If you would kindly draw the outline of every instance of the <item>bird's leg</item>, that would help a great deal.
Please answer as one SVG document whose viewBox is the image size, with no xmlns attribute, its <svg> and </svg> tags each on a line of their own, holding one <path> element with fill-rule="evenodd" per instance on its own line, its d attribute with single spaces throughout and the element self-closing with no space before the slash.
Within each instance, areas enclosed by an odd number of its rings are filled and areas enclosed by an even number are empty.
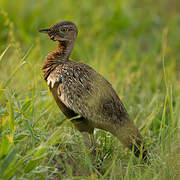
<svg viewBox="0 0 180 180">
<path fill-rule="evenodd" d="M 94 138 L 93 133 L 81 132 L 82 135 L 84 140 L 84 143 L 87 149 L 93 152 L 95 149 L 95 142 Z"/>
<path fill-rule="evenodd" d="M 94 137 L 93 133 L 88 133 L 89 139 L 90 139 L 91 147 L 94 147 L 95 149 L 95 145 L 96 146 Z"/>
<path fill-rule="evenodd" d="M 80 132 L 82 133 L 85 145 L 87 148 L 88 149 L 92 151 L 93 151 L 94 148 L 95 150 L 95 142 L 93 134 L 94 129 L 90 123 L 88 122 L 90 121 L 88 121 L 82 117 L 75 119 L 71 120 L 71 121 Z"/>
</svg>

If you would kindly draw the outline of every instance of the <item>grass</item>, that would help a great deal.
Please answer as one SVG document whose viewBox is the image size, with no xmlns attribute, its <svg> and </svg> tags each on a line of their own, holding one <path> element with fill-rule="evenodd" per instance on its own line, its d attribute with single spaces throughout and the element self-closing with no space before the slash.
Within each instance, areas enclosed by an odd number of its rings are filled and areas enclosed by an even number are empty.
<svg viewBox="0 0 180 180">
<path fill-rule="evenodd" d="M 180 134 L 179 130 L 180 104 L 180 63 L 179 59 L 180 35 L 180 2 L 173 0 L 158 0 L 155 4 L 152 0 L 139 3 L 135 0 L 103 1 L 75 1 L 71 0 L 61 1 L 53 0 L 35 1 L 31 0 L 27 1 L 18 0 L 14 1 L 0 0 L 0 7 L 0 124 L 0 179 L 7 179 L 85 179 L 128 179 L 159 179 L 180 179 Z M 52 97 L 42 77 L 41 67 L 47 53 L 57 46 L 45 36 L 38 33 L 39 29 L 48 27 L 61 20 L 71 20 L 76 23 L 79 29 L 79 35 L 72 54 L 71 59 L 86 63 L 103 75 L 113 86 L 123 102 L 132 119 L 136 122 L 147 144 L 151 158 L 151 165 L 144 164 L 120 144 L 118 140 L 109 133 L 99 130 L 94 131 L 98 152 L 93 156 L 85 147 L 82 136 L 64 116 L 59 110 Z"/>
</svg>

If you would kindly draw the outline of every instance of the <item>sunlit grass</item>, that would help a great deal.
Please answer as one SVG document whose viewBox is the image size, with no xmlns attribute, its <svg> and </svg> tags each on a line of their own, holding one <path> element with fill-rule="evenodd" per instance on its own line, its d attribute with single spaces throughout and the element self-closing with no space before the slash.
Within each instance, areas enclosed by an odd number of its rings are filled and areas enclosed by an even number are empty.
<svg viewBox="0 0 180 180">
<path fill-rule="evenodd" d="M 1 0 L 0 5 L 0 71 L 0 179 L 113 179 L 180 179 L 180 146 L 179 133 L 180 101 L 179 46 L 180 42 L 179 35 L 179 26 L 180 15 L 173 3 L 170 7 L 169 1 L 158 0 L 159 7 L 149 0 L 148 6 L 145 0 L 139 6 L 135 0 L 107 1 L 76 1 L 69 0 L 60 2 L 47 0 L 42 3 L 31 1 L 11 1 Z M 151 165 L 144 164 L 120 144 L 118 140 L 109 133 L 99 130 L 95 130 L 95 136 L 97 151 L 95 155 L 86 149 L 81 135 L 59 110 L 50 93 L 44 80 L 40 69 L 48 52 L 56 48 L 56 44 L 37 32 L 41 28 L 46 28 L 60 20 L 73 20 L 79 28 L 79 35 L 72 54 L 71 59 L 86 63 L 103 75 L 112 84 L 125 106 L 131 117 L 136 123 L 144 138 L 150 153 Z M 169 9 L 167 17 L 167 7 Z"/>
</svg>

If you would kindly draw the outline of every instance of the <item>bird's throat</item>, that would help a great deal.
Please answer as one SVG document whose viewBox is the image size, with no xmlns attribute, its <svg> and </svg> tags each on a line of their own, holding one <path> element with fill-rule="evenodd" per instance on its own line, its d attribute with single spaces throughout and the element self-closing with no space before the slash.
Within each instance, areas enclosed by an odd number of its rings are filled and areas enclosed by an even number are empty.
<svg viewBox="0 0 180 180">
<path fill-rule="evenodd" d="M 65 42 L 61 41 L 58 41 L 58 49 L 59 53 L 62 53 L 63 51 L 66 47 Z"/>
<path fill-rule="evenodd" d="M 58 48 L 54 51 L 50 53 L 49 54 L 46 59 L 42 68 L 42 71 L 43 69 L 45 79 L 47 79 L 47 78 L 52 71 L 60 64 L 62 64 L 66 62 L 67 61 L 68 61 L 70 55 L 73 47 L 73 43 L 71 42 L 62 41 L 58 41 Z"/>
<path fill-rule="evenodd" d="M 62 59 L 67 60 L 69 57 L 72 51 L 74 43 L 73 41 L 58 41 L 58 49 L 57 50 L 59 54 Z"/>
</svg>

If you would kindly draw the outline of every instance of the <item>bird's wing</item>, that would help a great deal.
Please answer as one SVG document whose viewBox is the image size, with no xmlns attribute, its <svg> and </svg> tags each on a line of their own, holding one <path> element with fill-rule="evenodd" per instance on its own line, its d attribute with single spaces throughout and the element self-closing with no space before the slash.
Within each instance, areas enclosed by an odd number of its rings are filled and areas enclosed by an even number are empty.
<svg viewBox="0 0 180 180">
<path fill-rule="evenodd" d="M 57 90 L 58 97 L 65 106 L 86 119 L 93 121 L 92 123 L 96 123 L 101 120 L 106 122 L 110 119 L 118 120 L 119 113 L 125 112 L 125 109 L 122 104 L 120 100 L 110 84 L 99 74 L 94 70 L 88 66 L 84 64 L 80 63 L 65 64 L 59 71 L 59 76 L 58 78 L 60 83 L 59 84 Z"/>
</svg>

